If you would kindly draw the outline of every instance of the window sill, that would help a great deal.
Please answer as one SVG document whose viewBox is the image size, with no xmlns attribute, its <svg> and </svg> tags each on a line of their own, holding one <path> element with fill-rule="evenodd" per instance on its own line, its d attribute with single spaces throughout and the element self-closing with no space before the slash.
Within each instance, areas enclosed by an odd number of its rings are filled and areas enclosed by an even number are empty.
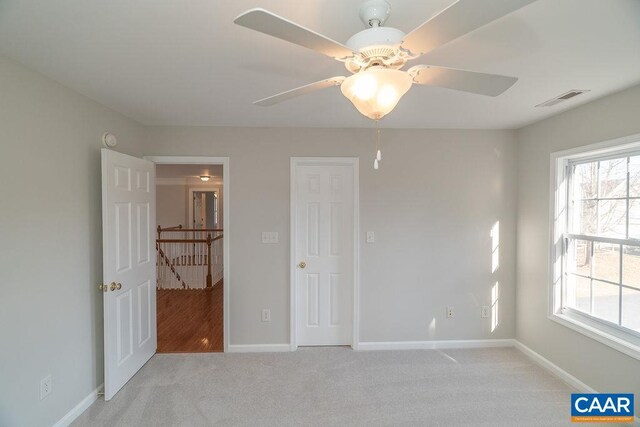
<svg viewBox="0 0 640 427">
<path fill-rule="evenodd" d="M 547 317 L 551 320 L 580 333 L 627 355 L 640 361 L 640 347 L 621 338 L 594 327 L 565 314 L 561 314 L 551 314 Z"/>
</svg>

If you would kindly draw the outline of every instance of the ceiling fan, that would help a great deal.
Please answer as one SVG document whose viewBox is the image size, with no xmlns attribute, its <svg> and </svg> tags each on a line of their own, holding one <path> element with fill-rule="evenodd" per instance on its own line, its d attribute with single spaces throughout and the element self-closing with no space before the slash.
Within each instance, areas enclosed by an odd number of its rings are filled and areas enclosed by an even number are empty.
<svg viewBox="0 0 640 427">
<path fill-rule="evenodd" d="M 342 62 L 352 75 L 348 77 L 336 76 L 255 101 L 255 105 L 268 106 L 321 89 L 340 85 L 343 93 L 363 115 L 377 121 L 393 110 L 402 96 L 415 84 L 436 86 L 489 96 L 498 96 L 514 84 L 518 78 L 428 65 L 416 65 L 405 71 L 401 70 L 406 63 L 480 27 L 531 3 L 536 0 L 458 0 L 407 34 L 397 29 L 383 26 L 390 14 L 391 8 L 387 0 L 365 0 L 360 7 L 360 18 L 367 28 L 355 34 L 344 45 L 338 42 L 261 8 L 248 10 L 233 20 L 236 24 L 306 47 Z"/>
</svg>

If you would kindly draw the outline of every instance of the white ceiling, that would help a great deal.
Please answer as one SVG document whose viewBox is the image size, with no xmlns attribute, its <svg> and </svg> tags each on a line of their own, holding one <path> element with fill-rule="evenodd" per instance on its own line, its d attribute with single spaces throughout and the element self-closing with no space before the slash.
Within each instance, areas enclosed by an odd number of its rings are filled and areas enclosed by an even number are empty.
<svg viewBox="0 0 640 427">
<path fill-rule="evenodd" d="M 203 165 L 181 164 L 158 164 L 156 167 L 156 178 L 163 178 L 171 179 L 180 178 L 192 178 L 207 175 L 212 177 L 211 181 L 221 181 L 222 179 L 223 165 Z"/>
<path fill-rule="evenodd" d="M 331 88 L 271 107 L 252 106 L 252 101 L 288 89 L 336 75 L 348 75 L 342 64 L 303 48 L 236 26 L 232 21 L 241 11 L 261 6 L 342 42 L 363 28 L 358 16 L 359 0 L 189 0 L 58 0 L 54 1 L 0 0 L 0 53 L 1 53 L 146 125 L 172 125 L 357 127 L 372 126 L 341 94 L 339 88 Z M 414 86 L 392 113 L 383 120 L 382 126 L 402 128 L 516 128 L 640 82 L 640 0 L 540 0 L 458 39 L 409 64 L 424 63 L 520 77 L 518 83 L 500 97 L 492 98 L 444 89 Z M 387 25 L 407 32 L 448 5 L 452 0 L 392 0 L 393 10 Z M 548 109 L 533 106 L 571 89 L 591 89 L 589 93 Z"/>
</svg>

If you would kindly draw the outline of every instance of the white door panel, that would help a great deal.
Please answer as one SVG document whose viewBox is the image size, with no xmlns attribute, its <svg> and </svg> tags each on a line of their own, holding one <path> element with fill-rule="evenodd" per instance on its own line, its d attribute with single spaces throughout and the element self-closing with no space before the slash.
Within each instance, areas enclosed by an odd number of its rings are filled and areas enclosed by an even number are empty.
<svg viewBox="0 0 640 427">
<path fill-rule="evenodd" d="M 348 345 L 352 343 L 353 329 L 353 298 L 355 282 L 354 251 L 354 167 L 350 164 L 315 164 L 300 163 L 295 165 L 295 199 L 294 251 L 296 263 L 295 274 L 295 295 L 296 339 L 297 345 Z"/>
<path fill-rule="evenodd" d="M 103 263 L 104 301 L 105 400 L 110 400 L 117 392 L 146 362 L 156 352 L 156 314 L 154 226 L 155 222 L 155 165 L 151 162 L 112 151 L 104 148 L 102 154 Z"/>
</svg>

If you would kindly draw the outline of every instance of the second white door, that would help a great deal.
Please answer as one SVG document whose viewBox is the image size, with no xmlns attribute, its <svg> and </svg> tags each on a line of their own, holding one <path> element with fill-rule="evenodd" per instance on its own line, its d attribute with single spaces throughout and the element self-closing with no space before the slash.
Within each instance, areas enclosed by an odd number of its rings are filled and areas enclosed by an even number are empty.
<svg viewBox="0 0 640 427">
<path fill-rule="evenodd" d="M 295 332 L 296 344 L 301 346 L 332 345 L 352 345 L 354 313 L 353 304 L 355 284 L 354 229 L 355 219 L 354 186 L 355 163 L 351 162 L 341 162 L 336 160 L 294 159 L 292 166 L 294 170 L 293 202 L 294 218 L 293 232 L 295 272 L 293 285 L 295 292 Z"/>
</svg>

